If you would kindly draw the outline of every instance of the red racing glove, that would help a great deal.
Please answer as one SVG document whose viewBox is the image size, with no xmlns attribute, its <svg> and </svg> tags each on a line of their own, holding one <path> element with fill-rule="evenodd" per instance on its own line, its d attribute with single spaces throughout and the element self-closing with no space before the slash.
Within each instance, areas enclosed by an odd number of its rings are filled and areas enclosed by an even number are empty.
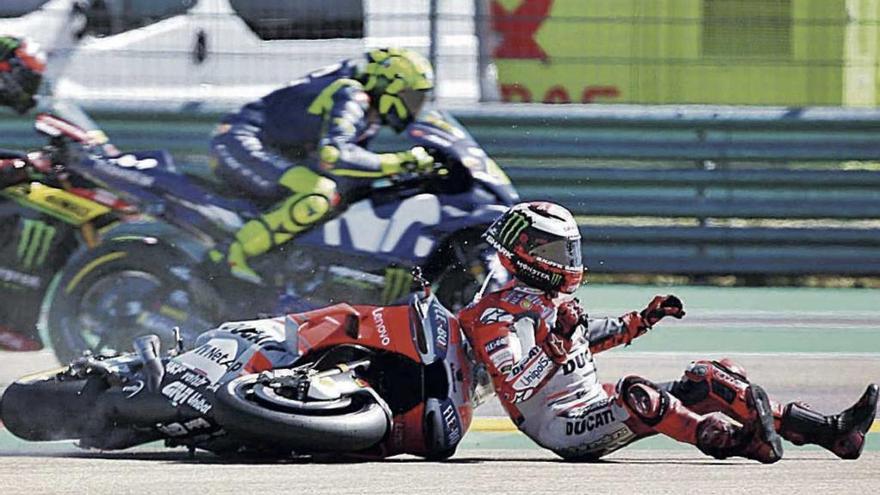
<svg viewBox="0 0 880 495">
<path fill-rule="evenodd" d="M 657 295 L 650 302 L 645 309 L 639 312 L 632 312 L 623 316 L 622 320 L 626 327 L 627 331 L 627 336 L 624 343 L 628 345 L 634 339 L 644 334 L 663 318 L 669 315 L 680 320 L 685 314 L 682 302 L 679 298 L 673 295 L 667 295 L 665 296 Z"/>
<path fill-rule="evenodd" d="M 577 299 L 572 299 L 561 304 L 557 310 L 557 316 L 555 325 L 548 333 L 542 344 L 543 351 L 557 364 L 563 364 L 567 361 L 572 345 L 572 338 L 577 328 L 586 322 L 587 318 L 586 312 Z"/>
<path fill-rule="evenodd" d="M 677 319 L 681 319 L 686 314 L 684 310 L 682 301 L 677 297 L 673 295 L 665 295 L 667 296 L 656 295 L 651 301 L 639 314 L 644 325 L 648 328 L 652 327 L 663 318 L 667 316 L 671 316 Z"/>
</svg>

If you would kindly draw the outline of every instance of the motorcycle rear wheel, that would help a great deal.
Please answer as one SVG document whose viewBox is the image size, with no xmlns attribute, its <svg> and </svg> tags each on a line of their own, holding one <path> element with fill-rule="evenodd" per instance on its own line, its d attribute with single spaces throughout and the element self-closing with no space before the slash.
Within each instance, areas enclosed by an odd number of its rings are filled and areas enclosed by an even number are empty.
<svg viewBox="0 0 880 495">
<path fill-rule="evenodd" d="M 264 395 L 255 392 L 259 374 L 250 374 L 232 380 L 217 391 L 214 409 L 215 417 L 223 429 L 246 444 L 267 444 L 283 446 L 299 454 L 339 452 L 348 453 L 360 451 L 378 444 L 385 436 L 389 428 L 389 420 L 384 408 L 370 395 L 360 394 L 335 401 L 317 401 L 309 408 L 289 407 L 280 402 L 274 402 L 261 399 Z"/>
</svg>

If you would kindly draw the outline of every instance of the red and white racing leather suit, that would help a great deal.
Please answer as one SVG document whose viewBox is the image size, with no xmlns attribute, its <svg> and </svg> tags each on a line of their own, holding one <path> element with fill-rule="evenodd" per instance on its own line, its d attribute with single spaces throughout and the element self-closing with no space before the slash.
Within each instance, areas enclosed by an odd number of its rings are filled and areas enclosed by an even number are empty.
<svg viewBox="0 0 880 495">
<path fill-rule="evenodd" d="M 538 444 L 565 457 L 600 456 L 624 446 L 634 440 L 636 435 L 624 422 L 631 415 L 615 398 L 614 386 L 600 384 L 592 354 L 628 342 L 638 335 L 637 313 L 630 313 L 620 318 L 589 319 L 588 328 L 579 327 L 572 336 L 570 350 L 564 364 L 557 364 L 540 346 L 556 322 L 557 305 L 545 292 L 520 285 L 514 285 L 500 291 L 489 294 L 460 312 L 459 317 L 464 331 L 474 348 L 478 360 L 486 365 L 501 402 L 518 428 Z"/>
</svg>

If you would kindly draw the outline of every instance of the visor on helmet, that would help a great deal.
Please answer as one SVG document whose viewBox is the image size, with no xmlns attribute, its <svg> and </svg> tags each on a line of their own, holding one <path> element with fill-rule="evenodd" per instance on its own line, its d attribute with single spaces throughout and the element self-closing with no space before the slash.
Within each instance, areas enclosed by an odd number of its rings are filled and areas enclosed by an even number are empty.
<svg viewBox="0 0 880 495">
<path fill-rule="evenodd" d="M 581 245 L 580 238 L 574 239 L 560 239 L 548 243 L 527 248 L 527 252 L 531 255 L 543 261 L 567 270 L 579 270 L 583 268 L 581 254 Z"/>
<path fill-rule="evenodd" d="M 398 95 L 409 113 L 407 120 L 413 121 L 419 113 L 427 100 L 428 90 L 418 90 L 408 89 L 401 91 Z"/>
</svg>

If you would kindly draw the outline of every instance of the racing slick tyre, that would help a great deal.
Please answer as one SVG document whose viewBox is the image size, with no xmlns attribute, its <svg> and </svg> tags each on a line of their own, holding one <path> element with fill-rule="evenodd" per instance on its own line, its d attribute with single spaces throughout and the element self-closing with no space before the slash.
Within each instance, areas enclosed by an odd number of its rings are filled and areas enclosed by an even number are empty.
<svg viewBox="0 0 880 495">
<path fill-rule="evenodd" d="M 174 348 L 173 329 L 178 326 L 186 343 L 191 343 L 196 336 L 221 320 L 222 301 L 214 288 L 206 282 L 194 260 L 175 248 L 137 240 L 108 242 L 96 248 L 77 252 L 53 282 L 47 293 L 43 306 L 43 340 L 50 342 L 57 358 L 64 364 L 88 351 L 95 355 L 126 351 L 136 337 L 149 334 L 159 334 L 164 348 Z"/>
<path fill-rule="evenodd" d="M 94 420 L 94 395 L 90 390 L 90 381 L 86 379 L 61 380 L 56 377 L 59 370 L 23 378 L 11 384 L 5 391 L 0 402 L 0 417 L 5 428 L 19 438 L 31 441 L 78 439 L 85 435 Z"/>
<path fill-rule="evenodd" d="M 246 444 L 283 446 L 297 453 L 325 453 L 329 452 L 350 453 L 360 451 L 378 444 L 385 436 L 389 429 L 389 418 L 385 410 L 372 395 L 364 394 L 348 395 L 336 400 L 302 402 L 268 397 L 258 381 L 259 374 L 249 374 L 230 381 L 217 391 L 214 412 L 217 421 L 230 436 L 236 437 Z M 269 387 L 265 387 L 269 394 L 273 394 Z"/>
</svg>

